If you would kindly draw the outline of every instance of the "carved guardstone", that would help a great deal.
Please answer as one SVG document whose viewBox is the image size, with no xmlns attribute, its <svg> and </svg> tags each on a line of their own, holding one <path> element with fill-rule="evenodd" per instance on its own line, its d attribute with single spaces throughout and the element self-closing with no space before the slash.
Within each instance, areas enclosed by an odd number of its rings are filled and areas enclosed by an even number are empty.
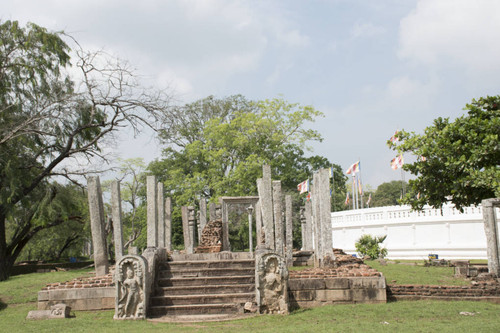
<svg viewBox="0 0 500 333">
<path fill-rule="evenodd" d="M 116 287 L 115 310 L 114 319 L 145 319 L 148 301 L 147 296 L 147 278 L 148 266 L 147 262 L 142 256 L 134 255 L 127 255 L 122 258 L 117 266 L 116 275 Z"/>
<path fill-rule="evenodd" d="M 284 258 L 273 252 L 256 253 L 256 297 L 257 303 L 260 313 L 273 314 L 289 314 L 288 289 L 288 271 Z"/>
</svg>

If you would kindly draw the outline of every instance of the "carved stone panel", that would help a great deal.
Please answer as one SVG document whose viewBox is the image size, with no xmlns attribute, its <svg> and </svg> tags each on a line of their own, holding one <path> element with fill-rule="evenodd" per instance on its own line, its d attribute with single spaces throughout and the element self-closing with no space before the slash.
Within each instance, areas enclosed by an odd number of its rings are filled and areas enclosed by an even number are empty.
<svg viewBox="0 0 500 333">
<path fill-rule="evenodd" d="M 289 312 L 288 295 L 288 271 L 284 258 L 272 252 L 271 252 L 257 254 L 256 263 L 256 294 L 257 304 L 260 310 L 260 313 L 279 314 L 286 314 Z"/>
<path fill-rule="evenodd" d="M 116 288 L 115 311 L 114 319 L 145 319 L 147 302 L 146 296 L 147 294 L 147 262 L 143 257 L 136 255 L 128 255 L 123 257 L 117 265 L 116 273 Z"/>
</svg>

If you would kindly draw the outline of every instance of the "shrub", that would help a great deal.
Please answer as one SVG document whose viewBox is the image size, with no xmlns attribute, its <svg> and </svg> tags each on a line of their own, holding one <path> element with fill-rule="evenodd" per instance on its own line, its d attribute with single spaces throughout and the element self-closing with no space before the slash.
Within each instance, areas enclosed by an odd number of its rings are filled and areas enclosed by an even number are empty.
<svg viewBox="0 0 500 333">
<path fill-rule="evenodd" d="M 356 249 L 358 253 L 361 257 L 368 256 L 372 259 L 383 258 L 387 255 L 387 248 L 381 248 L 380 245 L 386 238 L 388 236 L 384 236 L 374 237 L 370 235 L 362 235 L 355 244 Z"/>
</svg>

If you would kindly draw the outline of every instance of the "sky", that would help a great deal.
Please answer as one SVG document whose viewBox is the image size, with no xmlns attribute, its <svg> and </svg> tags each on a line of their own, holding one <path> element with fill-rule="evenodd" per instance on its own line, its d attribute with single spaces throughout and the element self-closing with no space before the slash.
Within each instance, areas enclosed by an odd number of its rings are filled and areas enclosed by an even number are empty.
<svg viewBox="0 0 500 333">
<path fill-rule="evenodd" d="M 33 22 L 52 31 L 63 31 L 75 38 L 87 50 L 104 50 L 130 62 L 154 87 L 172 89 L 177 104 L 184 104 L 212 95 L 221 98 L 238 93 L 252 100 L 270 99 L 280 96 L 290 102 L 313 106 L 326 115 L 309 126 L 322 134 L 324 141 L 312 144 L 312 154 L 324 156 L 345 170 L 353 163 L 360 160 L 363 181 L 374 189 L 383 182 L 402 179 L 400 172 L 390 169 L 390 160 L 396 156 L 385 144 L 398 128 L 420 133 L 438 117 L 455 118 L 466 113 L 462 108 L 474 98 L 500 93 L 500 0 L 282 0 L 252 1 L 208 0 L 84 0 L 0 0 L 0 21 L 17 20 L 22 23 Z M 121 158 L 142 157 L 147 162 L 160 158 L 161 150 L 150 132 L 136 138 L 123 134 L 116 148 Z"/>
</svg>

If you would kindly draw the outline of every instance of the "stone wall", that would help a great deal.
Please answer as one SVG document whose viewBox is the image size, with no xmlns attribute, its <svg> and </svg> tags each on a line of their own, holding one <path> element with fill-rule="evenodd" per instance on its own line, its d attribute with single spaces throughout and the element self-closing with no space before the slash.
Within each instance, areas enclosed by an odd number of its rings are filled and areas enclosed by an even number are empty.
<svg viewBox="0 0 500 333">
<path fill-rule="evenodd" d="M 48 310 L 51 306 L 59 303 L 63 303 L 69 306 L 74 310 L 95 310 L 114 309 L 115 305 L 115 285 L 112 276 L 112 272 L 104 276 L 96 277 L 95 276 L 78 278 L 65 282 L 48 284 L 38 292 L 38 310 Z"/>
<path fill-rule="evenodd" d="M 429 299 L 452 300 L 488 300 L 496 303 L 500 303 L 500 285 L 497 283 L 479 283 L 475 285 L 459 286 L 448 286 L 426 285 L 398 285 L 392 284 L 387 286 L 387 298 L 390 300 L 410 300 Z"/>
<path fill-rule="evenodd" d="M 387 303 L 385 278 L 382 276 L 373 276 L 371 277 L 345 277 L 341 278 L 337 277 L 313 278 L 291 278 L 289 281 L 289 299 L 291 309 L 316 307 L 328 304 L 367 303 Z"/>
</svg>

